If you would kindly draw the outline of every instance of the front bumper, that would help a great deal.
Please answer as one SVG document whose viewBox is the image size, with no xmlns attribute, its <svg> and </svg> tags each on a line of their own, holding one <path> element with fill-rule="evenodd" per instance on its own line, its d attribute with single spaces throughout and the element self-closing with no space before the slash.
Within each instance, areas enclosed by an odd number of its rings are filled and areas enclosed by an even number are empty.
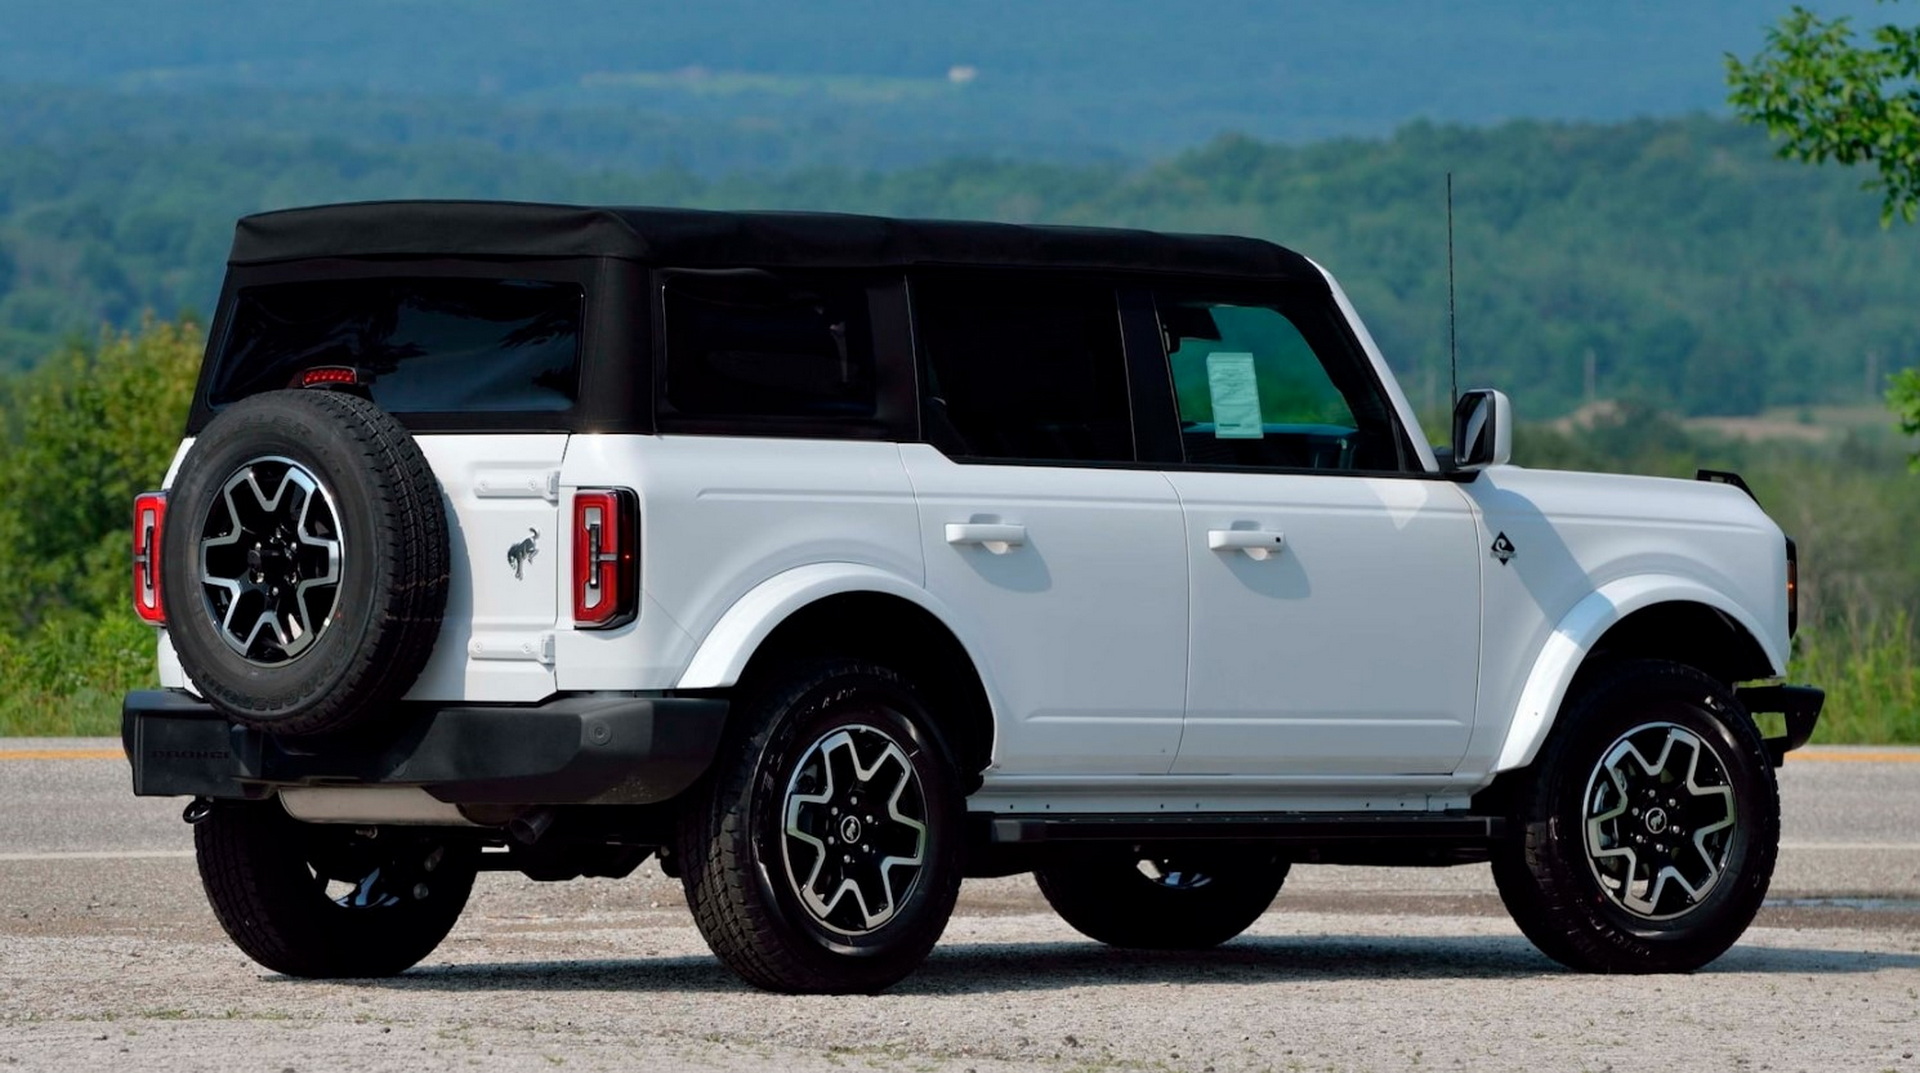
<svg viewBox="0 0 1920 1073">
<path fill-rule="evenodd" d="M 1782 766 L 1786 753 L 1802 747 L 1810 738 L 1824 705 L 1824 690 L 1809 686 L 1775 685 L 1739 688 L 1736 692 L 1737 698 L 1749 713 L 1780 713 L 1784 715 L 1786 732 L 1783 736 L 1764 739 L 1764 743 L 1774 767 Z"/>
<path fill-rule="evenodd" d="M 407 705 L 395 732 L 336 739 L 287 739 L 232 724 L 206 703 L 180 690 L 130 692 L 123 705 L 122 735 L 136 795 L 261 799 L 284 787 L 353 786 L 418 786 L 439 800 L 457 804 L 648 804 L 677 796 L 705 772 L 719 746 L 728 706 L 723 699 L 597 694 L 571 695 L 529 706 Z"/>
</svg>

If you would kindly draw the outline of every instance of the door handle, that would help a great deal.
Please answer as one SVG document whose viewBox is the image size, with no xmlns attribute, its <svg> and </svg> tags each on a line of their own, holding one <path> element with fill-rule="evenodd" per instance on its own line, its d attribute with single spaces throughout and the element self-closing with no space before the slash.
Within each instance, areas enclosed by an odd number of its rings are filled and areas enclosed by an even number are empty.
<svg viewBox="0 0 1920 1073">
<path fill-rule="evenodd" d="M 948 543 L 955 546 L 968 545 L 980 545 L 991 554 L 1000 555 L 1006 554 L 1012 547 L 1024 545 L 1027 539 L 1027 531 L 1024 525 L 997 523 L 948 523 L 945 527 L 945 536 Z"/>
<path fill-rule="evenodd" d="M 1238 550 L 1255 560 L 1264 560 L 1284 549 L 1284 534 L 1276 531 L 1253 529 L 1210 529 L 1208 533 L 1208 545 L 1211 550 L 1218 551 Z"/>
</svg>

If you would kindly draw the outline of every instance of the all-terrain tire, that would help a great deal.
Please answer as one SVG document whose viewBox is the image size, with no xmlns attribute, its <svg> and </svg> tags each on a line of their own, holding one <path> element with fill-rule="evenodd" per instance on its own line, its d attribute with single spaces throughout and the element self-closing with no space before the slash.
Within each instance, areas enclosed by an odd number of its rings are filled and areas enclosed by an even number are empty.
<svg viewBox="0 0 1920 1073">
<path fill-rule="evenodd" d="M 194 827 L 196 854 L 204 890 L 221 926 L 243 952 L 271 971 L 309 978 L 380 977 L 401 973 L 431 953 L 454 926 L 470 895 L 478 864 L 478 843 L 447 841 L 428 831 L 384 828 L 372 840 L 344 826 L 300 824 L 287 815 L 276 800 L 260 802 L 220 802 Z M 353 889 L 329 895 L 328 882 Z"/>
<path fill-rule="evenodd" d="M 1089 852 L 1070 856 L 1036 869 L 1035 877 L 1042 895 L 1067 924 L 1090 938 L 1111 946 L 1140 949 L 1208 949 L 1230 940 L 1252 925 L 1271 905 L 1289 872 L 1289 865 L 1266 852 L 1252 849 L 1240 851 L 1208 850 L 1161 856 L 1136 852 Z"/>
<path fill-rule="evenodd" d="M 1667 661 L 1633 660 L 1599 671 L 1569 698 L 1533 769 L 1533 780 L 1517 788 L 1513 809 L 1514 838 L 1496 847 L 1491 870 L 1503 900 L 1519 928 L 1542 952 L 1576 970 L 1609 973 L 1656 973 L 1693 971 L 1723 954 L 1748 927 L 1765 897 L 1777 855 L 1780 807 L 1774 773 L 1754 722 L 1726 685 L 1690 667 Z"/>
<path fill-rule="evenodd" d="M 963 793 L 930 709 L 906 680 L 886 667 L 856 659 L 794 663 L 743 696 L 717 763 L 682 813 L 677 847 L 683 883 L 696 923 L 716 955 L 747 982 L 769 990 L 802 993 L 873 993 L 896 982 L 922 963 L 944 929 L 957 896 L 961 875 Z"/>
<path fill-rule="evenodd" d="M 286 390 L 251 396 L 221 411 L 194 442 L 169 493 L 168 528 L 161 567 L 171 641 L 189 678 L 210 704 L 238 723 L 283 735 L 318 735 L 345 730 L 380 715 L 412 686 L 433 651 L 445 610 L 449 578 L 448 525 L 439 487 L 419 445 L 394 417 L 364 398 L 332 391 Z"/>
</svg>

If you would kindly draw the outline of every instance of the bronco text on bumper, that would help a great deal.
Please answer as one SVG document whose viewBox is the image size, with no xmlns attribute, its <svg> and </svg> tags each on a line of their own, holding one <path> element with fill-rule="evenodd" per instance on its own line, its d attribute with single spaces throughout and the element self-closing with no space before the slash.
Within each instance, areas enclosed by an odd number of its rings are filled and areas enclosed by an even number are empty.
<svg viewBox="0 0 1920 1073">
<path fill-rule="evenodd" d="M 1510 463 L 1510 404 L 1493 389 L 1462 396 L 1449 449 L 1434 449 L 1339 284 L 1298 253 L 1254 239 L 839 216 L 400 201 L 274 212 L 241 220 L 185 438 L 162 487 L 134 504 L 134 604 L 159 629 L 160 690 L 127 695 L 123 731 L 136 794 L 186 797 L 206 894 L 233 941 L 264 966 L 298 976 L 370 976 L 405 971 L 446 936 L 483 868 L 548 880 L 626 875 L 651 855 L 679 878 L 714 953 L 750 983 L 784 991 L 875 991 L 911 972 L 939 938 L 963 877 L 1032 872 L 1049 903 L 1082 934 L 1116 946 L 1204 948 L 1232 939 L 1268 909 L 1294 864 L 1489 863 L 1512 916 L 1545 954 L 1582 971 L 1687 971 L 1736 942 L 1764 898 L 1780 836 L 1774 767 L 1813 733 L 1822 693 L 1782 683 L 1795 616 L 1796 551 L 1732 475 L 1686 481 L 1528 470 Z M 1763 738 L 1755 712 L 1781 713 L 1786 733 Z"/>
</svg>

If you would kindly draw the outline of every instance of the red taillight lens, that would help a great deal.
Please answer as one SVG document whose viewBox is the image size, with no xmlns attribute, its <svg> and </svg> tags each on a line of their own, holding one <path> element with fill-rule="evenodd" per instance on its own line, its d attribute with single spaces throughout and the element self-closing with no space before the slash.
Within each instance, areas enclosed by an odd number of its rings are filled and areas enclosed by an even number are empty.
<svg viewBox="0 0 1920 1073">
<path fill-rule="evenodd" d="M 638 564 L 636 552 L 637 497 L 629 490 L 582 490 L 574 494 L 574 523 L 573 618 L 577 628 L 605 629 L 622 625 L 634 618 L 637 600 Z"/>
<path fill-rule="evenodd" d="M 347 386 L 357 385 L 361 383 L 360 371 L 352 367 L 340 366 L 319 366 L 305 370 L 296 376 L 294 386 L 304 388 L 340 385 Z"/>
<path fill-rule="evenodd" d="M 166 504 L 165 492 L 149 492 L 137 495 L 134 507 L 132 547 L 133 554 L 132 577 L 134 610 L 143 621 L 157 625 L 165 625 L 165 611 L 160 575 L 160 566 Z"/>
</svg>

